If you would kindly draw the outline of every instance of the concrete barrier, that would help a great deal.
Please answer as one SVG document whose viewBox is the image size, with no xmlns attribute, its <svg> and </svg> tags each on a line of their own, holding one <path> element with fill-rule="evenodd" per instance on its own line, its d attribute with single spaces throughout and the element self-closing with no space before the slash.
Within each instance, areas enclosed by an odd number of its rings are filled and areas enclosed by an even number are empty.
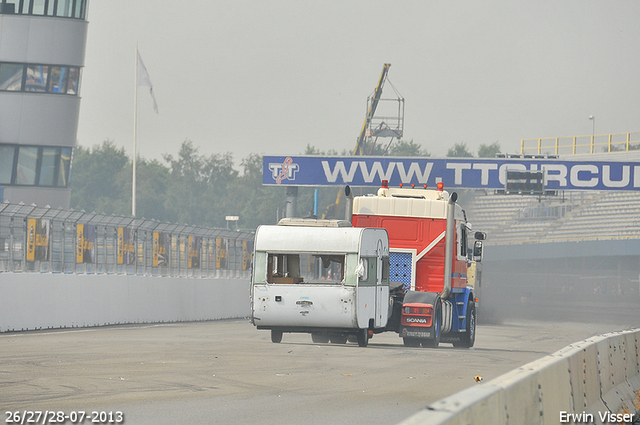
<svg viewBox="0 0 640 425">
<path fill-rule="evenodd" d="M 404 421 L 400 425 L 436 424 L 449 425 L 480 425 L 590 423 L 597 424 L 620 423 L 631 423 L 637 419 L 640 408 L 640 329 L 594 337 L 568 346 L 550 355 L 537 360 L 486 383 L 482 383 L 435 402 Z"/>
<path fill-rule="evenodd" d="M 250 315 L 249 280 L 225 278 L 215 279 L 183 278 L 113 275 L 82 275 L 22 273 L 0 273 L 0 332 L 39 329 L 82 327 L 114 324 L 194 321 L 241 317 Z"/>
</svg>

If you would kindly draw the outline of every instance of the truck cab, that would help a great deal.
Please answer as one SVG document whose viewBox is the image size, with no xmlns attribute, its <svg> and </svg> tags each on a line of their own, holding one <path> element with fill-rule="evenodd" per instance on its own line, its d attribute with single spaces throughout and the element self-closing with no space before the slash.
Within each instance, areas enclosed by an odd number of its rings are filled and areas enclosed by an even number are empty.
<svg viewBox="0 0 640 425">
<path fill-rule="evenodd" d="M 395 329 L 403 339 L 405 345 L 412 346 L 420 345 L 434 347 L 441 341 L 452 342 L 455 346 L 472 347 L 475 340 L 476 312 L 476 298 L 474 286 L 468 279 L 468 267 L 475 261 L 469 257 L 468 249 L 471 227 L 462 208 L 456 203 L 457 193 L 448 194 L 440 182 L 436 190 L 424 188 L 406 187 L 390 188 L 384 181 L 376 195 L 362 196 L 353 198 L 352 222 L 355 227 L 374 227 L 386 229 L 389 235 L 390 253 L 390 280 L 392 285 L 401 284 L 404 291 L 404 298 L 395 298 L 394 303 L 399 309 L 399 320 L 395 322 Z"/>
</svg>

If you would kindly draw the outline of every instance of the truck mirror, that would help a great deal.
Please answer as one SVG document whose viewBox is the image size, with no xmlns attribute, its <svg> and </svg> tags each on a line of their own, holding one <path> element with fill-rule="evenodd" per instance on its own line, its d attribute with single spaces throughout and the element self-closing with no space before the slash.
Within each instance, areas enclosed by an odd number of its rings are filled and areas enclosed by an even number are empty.
<svg viewBox="0 0 640 425">
<path fill-rule="evenodd" d="M 486 233 L 478 231 L 474 233 L 476 234 L 474 235 L 476 240 L 485 240 L 486 238 Z"/>
<path fill-rule="evenodd" d="M 474 244 L 473 251 L 473 256 L 475 261 L 480 262 L 482 261 L 483 247 L 483 242 L 479 240 L 476 240 Z"/>
</svg>

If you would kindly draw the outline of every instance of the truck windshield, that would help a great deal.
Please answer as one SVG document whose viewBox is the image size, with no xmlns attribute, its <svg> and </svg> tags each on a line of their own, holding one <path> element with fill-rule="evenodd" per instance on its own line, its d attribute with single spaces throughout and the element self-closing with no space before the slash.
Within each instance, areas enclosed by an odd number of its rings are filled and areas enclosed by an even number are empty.
<svg viewBox="0 0 640 425">
<path fill-rule="evenodd" d="M 286 283 L 295 284 L 314 283 L 339 284 L 344 282 L 345 254 L 315 254 L 301 253 L 275 254 L 268 254 L 267 273 L 267 281 L 270 283 Z"/>
</svg>

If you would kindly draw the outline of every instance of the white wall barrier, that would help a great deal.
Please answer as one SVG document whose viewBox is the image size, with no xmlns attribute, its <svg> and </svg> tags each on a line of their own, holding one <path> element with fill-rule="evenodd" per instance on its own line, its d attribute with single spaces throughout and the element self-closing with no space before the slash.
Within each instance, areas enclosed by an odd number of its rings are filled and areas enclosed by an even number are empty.
<svg viewBox="0 0 640 425">
<path fill-rule="evenodd" d="M 81 327 L 115 324 L 193 321 L 243 317 L 250 315 L 249 279 L 234 279 L 228 278 L 210 279 L 116 275 L 85 275 L 40 273 L 0 273 L 0 332 L 39 329 Z"/>
<path fill-rule="evenodd" d="M 639 420 L 640 401 L 640 329 L 594 337 L 574 344 L 510 372 L 486 383 L 481 383 L 434 403 L 402 422 L 401 425 L 435 424 L 450 425 L 481 425 L 585 423 L 590 424 L 629 423 Z"/>
</svg>

